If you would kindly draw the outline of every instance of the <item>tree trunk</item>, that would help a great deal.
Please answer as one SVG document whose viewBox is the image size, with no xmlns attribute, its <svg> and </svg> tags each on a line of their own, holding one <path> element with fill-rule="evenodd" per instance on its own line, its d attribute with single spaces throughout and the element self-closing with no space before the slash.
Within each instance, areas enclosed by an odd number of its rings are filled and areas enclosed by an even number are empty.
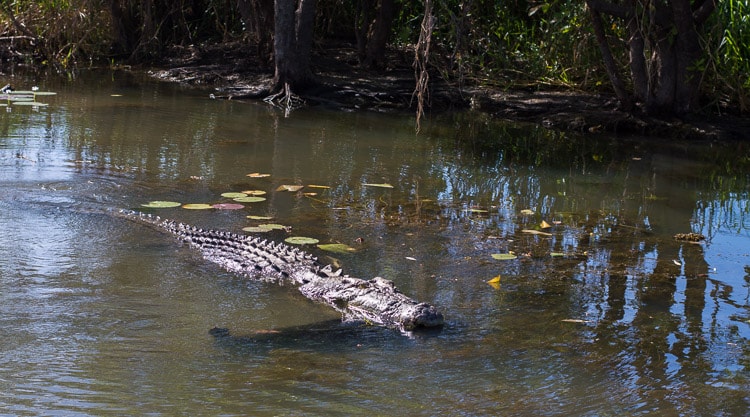
<svg viewBox="0 0 750 417">
<path fill-rule="evenodd" d="M 622 107 L 629 111 L 632 106 L 630 97 L 626 90 L 625 86 L 617 69 L 617 65 L 611 52 L 602 21 L 601 15 L 598 9 L 593 6 L 592 0 L 587 0 L 587 4 L 592 20 L 592 25 L 600 50 L 607 74 L 611 81 L 616 95 Z"/>
<path fill-rule="evenodd" d="M 630 0 L 628 4 L 627 19 L 628 23 L 627 25 L 630 36 L 629 41 L 629 61 L 635 97 L 636 101 L 646 102 L 649 92 L 649 80 L 647 70 L 647 66 L 644 54 L 645 46 L 644 35 L 642 29 L 642 20 L 638 8 L 638 0 Z"/>
<path fill-rule="evenodd" d="M 312 73 L 310 60 L 315 12 L 315 0 L 275 0 L 274 56 L 275 70 L 272 91 L 277 92 L 284 91 L 301 91 L 313 84 L 315 81 Z"/>
<path fill-rule="evenodd" d="M 364 62 L 365 66 L 373 68 L 383 68 L 385 64 L 385 51 L 390 33 L 395 12 L 395 7 L 394 0 L 380 0 L 380 6 L 378 9 L 377 15 L 368 36 L 367 45 Z"/>
<path fill-rule="evenodd" d="M 700 61 L 702 52 L 698 29 L 716 7 L 716 0 L 695 0 L 692 5 L 690 0 L 669 0 L 658 2 L 639 0 L 630 0 L 623 5 L 605 0 L 586 0 L 591 13 L 593 27 L 604 58 L 604 62 L 618 98 L 622 101 L 624 97 L 622 80 L 620 80 L 604 32 L 601 14 L 607 14 L 615 18 L 624 20 L 629 33 L 628 46 L 628 57 L 635 98 L 643 105 L 646 113 L 654 115 L 681 115 L 698 110 L 700 93 Z"/>
</svg>

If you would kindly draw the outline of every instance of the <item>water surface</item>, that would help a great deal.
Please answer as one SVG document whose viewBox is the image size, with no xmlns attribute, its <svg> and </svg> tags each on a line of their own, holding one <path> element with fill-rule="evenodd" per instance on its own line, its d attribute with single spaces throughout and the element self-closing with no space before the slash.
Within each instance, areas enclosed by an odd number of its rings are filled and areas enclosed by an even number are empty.
<svg viewBox="0 0 750 417">
<path fill-rule="evenodd" d="M 415 136 L 410 116 L 333 112 L 319 108 L 298 110 L 291 117 L 260 104 L 209 100 L 208 92 L 155 83 L 124 72 L 82 74 L 73 79 L 12 80 L 59 92 L 43 108 L 13 107 L 0 114 L 0 389 L 0 414 L 7 415 L 615 415 L 746 415 L 750 402 L 750 268 L 748 185 L 750 149 L 746 143 L 667 143 L 663 140 L 555 133 L 538 126 L 507 124 L 476 113 L 436 116 L 422 134 Z M 342 323 L 335 312 L 295 294 L 295 289 L 251 282 L 224 272 L 165 235 L 107 213 L 157 200 L 197 203 L 228 202 L 220 193 L 254 189 L 267 191 L 267 200 L 236 211 L 164 209 L 157 214 L 198 225 L 235 231 L 263 222 L 246 216 L 269 216 L 290 230 L 270 233 L 269 239 L 308 236 L 358 249 L 350 255 L 307 249 L 353 276 L 390 278 L 407 295 L 439 306 L 448 320 L 441 332 L 405 334 L 387 329 Z M 697 244 L 673 240 L 675 233 L 703 233 L 707 240 Z M 216 339 L 208 331 L 215 326 L 229 328 L 233 337 Z M 299 193 L 273 191 L 285 184 L 308 185 Z M 500 262 L 490 255 L 513 252 L 518 259 Z M 245 176 L 254 172 L 271 174 L 266 179 Z M 388 183 L 394 188 L 363 186 Z"/>
</svg>

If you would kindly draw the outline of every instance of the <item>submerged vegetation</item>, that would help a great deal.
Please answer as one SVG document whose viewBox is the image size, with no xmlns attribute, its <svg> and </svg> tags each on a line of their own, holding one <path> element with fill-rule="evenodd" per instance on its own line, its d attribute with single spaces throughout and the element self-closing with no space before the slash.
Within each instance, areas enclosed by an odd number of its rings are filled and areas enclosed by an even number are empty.
<svg viewBox="0 0 750 417">
<path fill-rule="evenodd" d="M 319 0 L 313 7 L 312 33 L 313 49 L 323 50 L 325 45 L 346 45 L 357 52 L 358 65 L 380 72 L 395 64 L 384 57 L 386 49 L 405 51 L 403 65 L 411 65 L 415 51 L 422 55 L 416 62 L 423 73 L 419 78 L 425 84 L 424 71 L 429 71 L 431 80 L 439 79 L 457 87 L 473 85 L 507 88 L 561 88 L 616 93 L 625 108 L 633 101 L 650 113 L 679 113 L 733 109 L 746 114 L 750 105 L 750 8 L 748 0 L 674 0 L 658 3 L 640 0 L 633 2 L 594 0 L 584 2 L 568 0 L 511 1 L 500 4 L 486 0 L 460 1 L 372 0 L 352 2 L 336 0 Z M 284 96 L 296 82 L 310 84 L 306 61 L 309 45 L 282 44 L 280 25 L 293 25 L 297 34 L 291 42 L 300 42 L 302 22 L 274 22 L 274 9 L 287 11 L 290 5 L 307 11 L 311 2 L 304 0 L 175 0 L 17 0 L 3 2 L 0 11 L 0 58 L 33 66 L 47 65 L 63 70 L 94 65 L 147 64 L 162 62 L 177 51 L 195 51 L 197 46 L 218 43 L 240 45 L 270 71 L 275 60 L 277 86 L 267 92 Z M 699 49 L 681 53 L 679 47 L 684 26 L 688 37 Z M 686 95 L 697 91 L 698 106 L 680 96 L 679 83 L 689 83 Z M 688 21 L 680 21 L 678 10 L 693 7 Z M 675 59 L 676 81 L 665 70 Z M 278 63 L 286 57 L 295 61 L 291 67 Z M 664 86 L 677 81 L 676 92 Z M 430 101 L 417 93 L 420 105 Z M 632 73 L 632 78 L 622 78 L 620 74 Z"/>
</svg>

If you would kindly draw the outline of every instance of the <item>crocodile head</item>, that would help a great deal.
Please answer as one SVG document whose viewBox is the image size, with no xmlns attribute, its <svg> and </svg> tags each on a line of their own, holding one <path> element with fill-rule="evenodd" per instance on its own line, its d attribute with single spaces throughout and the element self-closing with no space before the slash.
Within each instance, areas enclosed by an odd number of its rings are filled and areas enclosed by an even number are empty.
<svg viewBox="0 0 750 417">
<path fill-rule="evenodd" d="M 401 327 L 405 330 L 414 330 L 422 328 L 436 328 L 444 325 L 444 316 L 435 307 L 427 303 L 420 303 L 415 305 L 412 311 L 407 314 L 401 322 Z"/>
</svg>

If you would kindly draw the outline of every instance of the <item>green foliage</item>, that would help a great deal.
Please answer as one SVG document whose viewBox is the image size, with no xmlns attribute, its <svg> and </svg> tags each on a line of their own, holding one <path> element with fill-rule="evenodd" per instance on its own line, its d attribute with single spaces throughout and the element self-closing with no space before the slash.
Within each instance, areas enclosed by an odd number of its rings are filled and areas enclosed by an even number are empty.
<svg viewBox="0 0 750 417">
<path fill-rule="evenodd" d="M 67 67 L 84 64 L 88 61 L 106 54 L 111 19 L 109 14 L 101 1 L 93 0 L 44 0 L 40 1 L 24 0 L 2 2 L 0 10 L 0 21 L 4 30 L 3 35 L 18 39 L 17 49 L 28 52 L 25 58 L 29 61 L 41 61 Z"/>
<path fill-rule="evenodd" d="M 714 82 L 708 83 L 712 90 L 713 96 L 724 96 L 724 102 L 737 102 L 742 112 L 750 112 L 750 0 L 728 0 L 718 2 L 717 9 L 711 21 L 712 29 L 705 41 L 706 47 L 711 53 L 709 57 L 714 64 L 704 63 L 708 78 Z"/>
<path fill-rule="evenodd" d="M 495 0 L 434 0 L 435 27 L 432 35 L 430 65 L 444 79 L 459 85 L 473 83 L 506 87 L 533 86 L 561 86 L 592 91 L 609 85 L 591 29 L 590 18 L 581 0 L 511 0 L 499 3 Z M 272 32 L 273 28 L 248 27 L 239 15 L 238 1 L 218 0 L 0 0 L 0 36 L 11 39 L 13 50 L 0 58 L 15 59 L 21 56 L 29 63 L 45 63 L 67 68 L 98 63 L 114 64 L 123 60 L 142 62 L 159 59 L 171 48 L 237 39 L 253 40 L 250 30 Z M 750 106 L 750 0 L 717 1 L 717 10 L 701 32 L 706 53 L 704 59 L 695 64 L 703 75 L 701 85 L 706 96 L 716 98 L 716 107 L 738 105 L 746 113 Z M 363 3 L 359 1 L 319 0 L 317 4 L 316 35 L 318 39 L 349 42 L 356 48 L 355 27 Z M 411 51 L 418 39 L 424 11 L 424 0 L 396 0 L 396 14 L 392 28 L 391 45 Z M 628 62 L 625 28 L 614 23 L 608 30 L 615 58 L 626 72 Z M 259 5 L 255 0 L 247 0 L 248 4 Z"/>
<path fill-rule="evenodd" d="M 582 2 L 573 0 L 534 2 L 519 0 L 503 3 L 503 7 L 498 7 L 497 2 L 488 0 L 463 1 L 453 0 L 437 1 L 435 14 L 438 22 L 433 43 L 439 51 L 433 61 L 444 77 L 461 80 L 466 78 L 488 84 L 513 86 L 542 83 L 590 88 L 599 85 L 606 75 L 600 70 L 597 46 L 589 30 L 588 16 Z M 405 1 L 394 29 L 396 41 L 404 45 L 414 41 L 418 33 L 421 13 L 421 1 Z"/>
</svg>

